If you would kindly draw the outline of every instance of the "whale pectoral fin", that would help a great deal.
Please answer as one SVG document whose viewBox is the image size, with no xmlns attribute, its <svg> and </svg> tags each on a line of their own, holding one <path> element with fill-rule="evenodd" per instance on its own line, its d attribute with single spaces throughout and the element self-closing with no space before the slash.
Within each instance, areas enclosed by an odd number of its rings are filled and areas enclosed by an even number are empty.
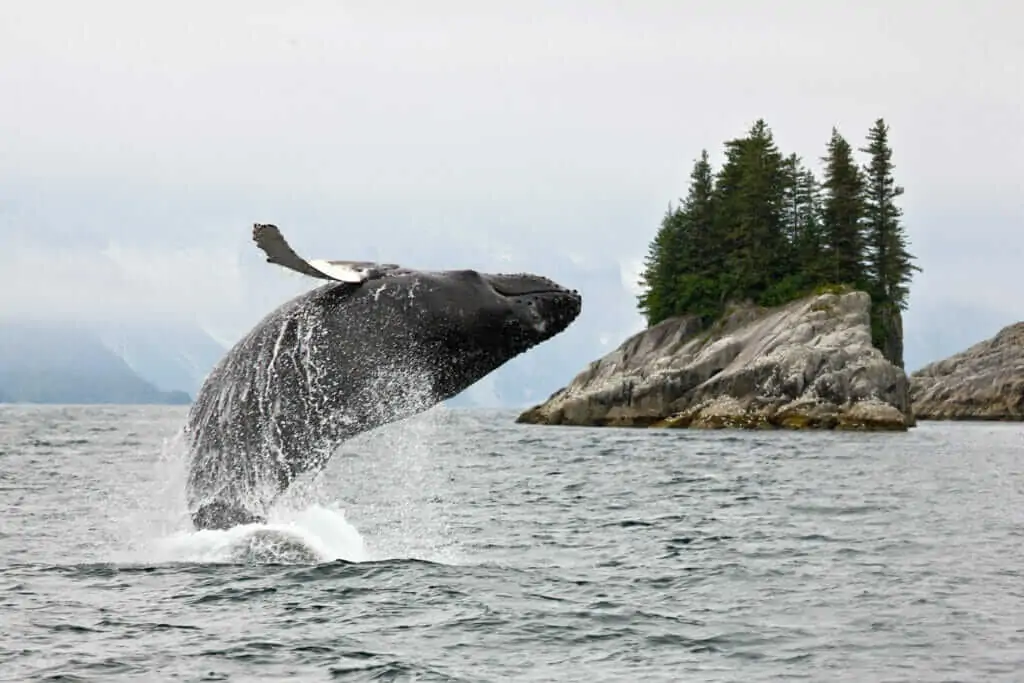
<svg viewBox="0 0 1024 683">
<path fill-rule="evenodd" d="M 315 278 L 333 280 L 337 279 L 317 269 L 295 252 L 286 241 L 277 226 L 270 224 L 253 224 L 253 238 L 256 244 L 267 256 L 267 261 Z"/>
<path fill-rule="evenodd" d="M 358 284 L 381 277 L 390 272 L 400 270 L 400 266 L 393 264 L 383 264 L 365 261 L 323 260 L 305 260 L 292 249 L 276 226 L 271 224 L 253 224 L 253 238 L 257 245 L 267 256 L 267 261 L 315 278 Z"/>
</svg>

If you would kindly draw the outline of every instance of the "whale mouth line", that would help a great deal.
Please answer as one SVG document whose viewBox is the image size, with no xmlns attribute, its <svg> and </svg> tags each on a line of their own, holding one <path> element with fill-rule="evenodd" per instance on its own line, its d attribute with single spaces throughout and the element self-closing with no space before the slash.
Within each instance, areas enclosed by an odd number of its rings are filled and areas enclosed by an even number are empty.
<svg viewBox="0 0 1024 683">
<path fill-rule="evenodd" d="M 501 289 L 496 287 L 495 290 L 499 294 L 508 298 L 514 298 L 530 296 L 539 296 L 546 295 L 572 297 L 578 296 L 575 292 L 563 289 L 540 289 L 542 288 L 517 291 L 501 291 Z"/>
<path fill-rule="evenodd" d="M 546 285 L 522 288 L 524 287 L 504 286 L 500 283 L 492 283 L 492 288 L 500 295 L 509 298 L 514 298 L 528 296 L 547 295 L 573 297 L 580 297 L 577 291 L 564 288 L 557 285 Z"/>
</svg>

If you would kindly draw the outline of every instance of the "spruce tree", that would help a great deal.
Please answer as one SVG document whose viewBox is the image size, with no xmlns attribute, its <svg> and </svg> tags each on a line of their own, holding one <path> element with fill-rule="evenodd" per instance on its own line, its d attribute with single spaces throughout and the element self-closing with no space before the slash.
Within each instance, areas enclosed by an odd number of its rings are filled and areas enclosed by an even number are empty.
<svg viewBox="0 0 1024 683">
<path fill-rule="evenodd" d="M 716 231 L 726 243 L 726 268 L 729 278 L 723 293 L 729 299 L 760 301 L 772 283 L 785 276 L 787 255 L 783 211 L 785 184 L 784 162 L 770 130 L 762 119 L 752 125 L 747 137 L 727 142 L 726 161 L 717 178 L 716 195 L 720 214 Z"/>
<path fill-rule="evenodd" d="M 739 255 L 746 245 L 744 235 L 736 228 L 740 221 L 741 208 L 736 198 L 739 194 L 742 180 L 742 162 L 749 140 L 745 138 L 737 138 L 724 142 L 725 160 L 715 176 L 714 185 L 714 203 L 716 208 L 711 231 L 717 243 L 717 256 L 719 266 L 718 283 L 719 305 L 724 306 L 726 302 L 737 298 L 741 288 L 739 274 L 741 267 Z"/>
<path fill-rule="evenodd" d="M 825 166 L 823 186 L 825 193 L 823 209 L 823 227 L 829 264 L 829 276 L 833 284 L 843 284 L 859 288 L 865 286 L 865 249 L 862 224 L 864 216 L 863 177 L 853 158 L 851 146 L 834 127 L 827 148 L 827 154 L 823 159 Z"/>
<path fill-rule="evenodd" d="M 799 273 L 802 292 L 806 292 L 829 282 L 829 268 L 822 222 L 822 198 L 820 184 L 810 169 L 799 167 L 797 171 L 795 204 L 797 208 L 794 248 L 796 267 Z"/>
<path fill-rule="evenodd" d="M 866 179 L 865 204 L 865 227 L 868 250 L 867 267 L 872 295 L 876 300 L 894 303 L 903 311 L 907 308 L 910 284 L 914 271 L 920 271 L 907 247 L 907 241 L 901 222 L 902 210 L 894 202 L 905 190 L 896 184 L 893 177 L 892 151 L 888 141 L 888 128 L 883 119 L 878 118 L 868 133 L 866 146 L 859 150 L 871 156 L 863 171 Z"/>
<path fill-rule="evenodd" d="M 719 277 L 724 261 L 714 233 L 715 202 L 712 170 L 707 151 L 703 150 L 691 169 L 688 193 L 682 204 L 680 221 L 685 225 L 687 244 L 681 255 L 686 261 L 677 269 L 674 284 L 674 303 L 677 314 L 685 313 L 700 316 L 706 323 L 719 315 Z"/>
<path fill-rule="evenodd" d="M 708 153 L 705 148 L 695 162 L 690 174 L 690 184 L 687 196 L 683 201 L 682 210 L 689 224 L 694 250 L 694 256 L 700 265 L 701 274 L 714 273 L 721 265 L 715 242 L 713 231 L 714 207 L 714 179 Z"/>
<path fill-rule="evenodd" d="M 649 326 L 653 326 L 672 315 L 672 283 L 677 266 L 676 259 L 677 245 L 680 240 L 679 211 L 669 206 L 653 239 L 650 243 L 638 284 L 644 289 L 638 297 L 638 307 L 647 320 Z"/>
<path fill-rule="evenodd" d="M 788 258 L 784 259 L 785 275 L 776 285 L 769 297 L 769 303 L 782 303 L 803 294 L 828 281 L 824 259 L 824 242 L 821 223 L 821 192 L 819 184 L 812 171 L 805 167 L 799 156 L 792 154 L 785 159 L 784 226 L 789 249 Z"/>
<path fill-rule="evenodd" d="M 796 247 L 803 222 L 803 215 L 804 207 L 800 190 L 802 166 L 798 155 L 791 154 L 785 158 L 782 166 L 784 181 L 783 191 L 782 222 L 785 240 L 790 246 L 787 260 L 784 265 L 786 271 L 791 273 L 799 270 L 800 266 L 796 252 Z"/>
</svg>

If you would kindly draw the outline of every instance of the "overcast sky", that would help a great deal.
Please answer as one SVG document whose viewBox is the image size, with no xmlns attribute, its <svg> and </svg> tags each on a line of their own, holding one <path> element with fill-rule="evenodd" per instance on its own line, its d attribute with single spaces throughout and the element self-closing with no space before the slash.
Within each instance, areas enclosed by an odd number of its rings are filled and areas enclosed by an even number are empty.
<svg viewBox="0 0 1024 683">
<path fill-rule="evenodd" d="M 622 301 L 633 302 L 628 286 L 669 201 L 685 193 L 686 176 L 703 146 L 719 161 L 722 143 L 765 117 L 784 152 L 795 151 L 817 166 L 833 124 L 857 147 L 876 116 L 888 120 L 911 246 L 921 265 L 906 319 L 909 366 L 950 351 L 966 337 L 949 333 L 967 312 L 991 327 L 965 333 L 974 340 L 1024 316 L 1020 269 L 1024 259 L 1024 50 L 1020 36 L 1024 10 L 1012 0 L 967 2 L 883 1 L 554 2 L 236 1 L 159 3 L 32 1 L 0 5 L 0 311 L 30 306 L 64 315 L 196 316 L 228 338 L 306 282 L 265 264 L 249 240 L 253 221 L 277 222 L 303 255 L 321 258 L 380 258 L 418 265 L 533 270 L 571 277 L 574 268 L 618 268 Z M 615 302 L 590 298 L 584 315 L 598 316 Z"/>
</svg>

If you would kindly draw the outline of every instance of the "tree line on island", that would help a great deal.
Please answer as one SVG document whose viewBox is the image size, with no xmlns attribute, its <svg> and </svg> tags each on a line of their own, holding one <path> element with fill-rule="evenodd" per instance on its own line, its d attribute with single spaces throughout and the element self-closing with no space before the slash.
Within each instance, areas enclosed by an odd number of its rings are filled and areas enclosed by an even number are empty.
<svg viewBox="0 0 1024 683">
<path fill-rule="evenodd" d="M 822 178 L 818 179 L 797 154 L 783 155 L 764 120 L 756 120 L 745 136 L 725 142 L 724 164 L 715 172 L 704 149 L 692 168 L 688 193 L 675 208 L 669 207 L 648 250 L 640 280 L 639 307 L 650 327 L 668 318 L 683 315 L 698 315 L 706 325 L 723 314 L 729 303 L 749 301 L 762 306 L 777 306 L 828 288 L 851 288 L 866 291 L 872 299 L 872 343 L 885 352 L 897 334 L 898 350 L 886 355 L 902 367 L 902 332 L 898 313 L 906 309 L 913 272 L 920 270 L 908 248 L 897 200 L 904 192 L 894 181 L 888 125 L 879 117 L 868 132 L 865 146 L 858 151 L 867 155 L 867 164 L 858 166 L 850 145 L 834 127 L 826 148 Z"/>
</svg>

